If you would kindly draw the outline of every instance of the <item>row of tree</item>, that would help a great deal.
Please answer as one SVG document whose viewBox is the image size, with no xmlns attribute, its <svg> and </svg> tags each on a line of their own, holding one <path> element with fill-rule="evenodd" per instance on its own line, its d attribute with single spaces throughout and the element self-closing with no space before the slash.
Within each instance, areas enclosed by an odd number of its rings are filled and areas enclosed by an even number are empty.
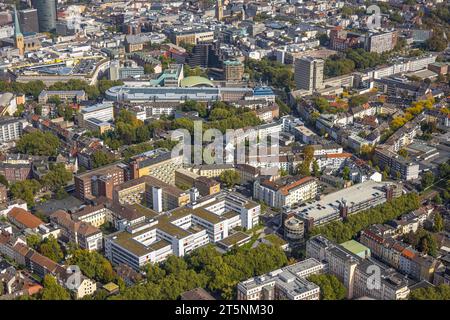
<svg viewBox="0 0 450 320">
<path fill-rule="evenodd" d="M 147 266 L 147 283 L 133 286 L 128 288 L 119 295 L 113 299 L 140 300 L 167 299 L 176 299 L 184 292 L 199 287 L 205 288 L 225 299 L 234 299 L 236 286 L 239 282 L 254 276 L 266 273 L 281 267 L 287 264 L 287 258 L 282 250 L 273 246 L 262 244 L 255 248 L 247 250 L 239 248 L 223 255 L 218 252 L 213 246 L 206 246 L 196 250 L 186 257 L 182 258 L 171 255 L 164 263 Z"/>
<path fill-rule="evenodd" d="M 403 214 L 417 209 L 420 205 L 419 196 L 415 193 L 408 193 L 385 203 L 364 211 L 348 216 L 343 222 L 339 221 L 334 221 L 322 227 L 315 227 L 310 231 L 310 236 L 321 234 L 334 242 L 341 243 L 349 240 L 356 236 L 358 232 L 371 225 L 383 223 L 396 218 Z"/>
</svg>

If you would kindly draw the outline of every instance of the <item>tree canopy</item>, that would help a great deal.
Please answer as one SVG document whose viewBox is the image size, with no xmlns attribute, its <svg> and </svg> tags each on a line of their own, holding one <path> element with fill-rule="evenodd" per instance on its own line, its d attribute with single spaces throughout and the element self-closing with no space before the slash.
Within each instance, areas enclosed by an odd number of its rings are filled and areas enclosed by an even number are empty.
<svg viewBox="0 0 450 320">
<path fill-rule="evenodd" d="M 346 288 L 343 284 L 336 276 L 329 274 L 318 274 L 314 275 L 309 275 L 308 280 L 314 283 L 320 287 L 320 300 L 341 300 L 345 299 L 347 292 Z"/>
<path fill-rule="evenodd" d="M 183 258 L 171 255 L 164 263 L 147 266 L 147 283 L 133 286 L 126 289 L 112 299 L 133 299 L 142 300 L 165 299 L 176 299 L 184 292 L 198 287 L 202 287 L 221 295 L 225 299 L 235 299 L 235 290 L 237 283 L 251 277 L 269 272 L 287 264 L 287 258 L 282 250 L 273 246 L 262 244 L 255 248 L 247 250 L 242 248 L 235 249 L 222 255 L 212 246 L 205 246 L 194 251 L 189 255 Z"/>
<path fill-rule="evenodd" d="M 16 146 L 17 151 L 24 154 L 28 154 L 42 156 L 55 156 L 57 155 L 60 144 L 59 138 L 49 132 L 36 131 L 36 132 L 24 134 L 17 143 Z"/>
</svg>

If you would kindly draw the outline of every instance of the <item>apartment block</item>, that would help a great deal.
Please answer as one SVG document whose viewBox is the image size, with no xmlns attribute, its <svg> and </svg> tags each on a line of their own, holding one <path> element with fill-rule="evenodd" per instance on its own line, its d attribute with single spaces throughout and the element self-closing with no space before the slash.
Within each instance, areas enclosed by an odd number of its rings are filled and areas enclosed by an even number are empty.
<svg viewBox="0 0 450 320">
<path fill-rule="evenodd" d="M 87 95 L 84 90 L 66 91 L 52 91 L 44 90 L 39 94 L 38 98 L 38 102 L 41 103 L 47 103 L 49 98 L 55 96 L 65 101 L 74 101 L 79 102 L 87 100 Z"/>
<path fill-rule="evenodd" d="M 24 120 L 22 120 L 18 118 L 13 118 L 8 117 L 0 119 L 0 143 L 3 143 L 12 141 L 17 140 L 21 137 L 24 125 Z"/>
<path fill-rule="evenodd" d="M 297 89 L 301 89 L 311 91 L 324 88 L 323 81 L 324 60 L 307 57 L 303 57 L 295 60 L 295 71 L 294 76 Z"/>
<path fill-rule="evenodd" d="M 149 175 L 169 184 L 175 184 L 175 171 L 183 166 L 183 155 L 172 157 L 171 152 L 163 149 L 157 149 L 139 155 L 132 158 L 129 165 L 130 171 L 130 178 L 134 179 Z"/>
<path fill-rule="evenodd" d="M 65 211 L 61 210 L 58 210 L 50 216 L 50 220 L 56 225 L 61 228 L 61 236 L 65 241 L 70 242 L 77 244 L 80 248 L 85 249 L 90 251 L 99 250 L 103 249 L 103 235 L 101 231 L 97 228 L 86 222 L 76 221 L 72 220 L 71 215 Z"/>
<path fill-rule="evenodd" d="M 132 204 L 137 203 L 146 205 L 154 210 L 158 212 L 170 210 L 186 205 L 190 200 L 190 195 L 182 190 L 172 185 L 150 176 L 142 176 L 142 177 L 128 181 L 114 187 L 113 200 L 121 204 Z"/>
<path fill-rule="evenodd" d="M 254 184 L 254 198 L 262 201 L 271 207 L 280 208 L 300 203 L 313 198 L 317 195 L 317 179 L 310 177 L 306 177 L 302 178 L 289 176 L 290 177 L 284 177 L 275 181 L 271 181 L 267 179 L 261 180 L 256 180 Z"/>
<path fill-rule="evenodd" d="M 402 180 L 411 180 L 418 179 L 419 175 L 419 164 L 413 162 L 401 156 L 396 153 L 391 151 L 387 148 L 379 147 L 375 149 L 375 158 L 377 159 L 379 167 L 389 167 L 391 175 L 395 175 L 399 173 Z"/>
<path fill-rule="evenodd" d="M 97 197 L 103 196 L 112 200 L 113 194 L 113 187 L 119 185 L 125 181 L 125 169 L 123 166 L 116 164 L 103 167 L 74 176 L 75 188 L 75 196 L 81 200 L 91 200 Z"/>
</svg>

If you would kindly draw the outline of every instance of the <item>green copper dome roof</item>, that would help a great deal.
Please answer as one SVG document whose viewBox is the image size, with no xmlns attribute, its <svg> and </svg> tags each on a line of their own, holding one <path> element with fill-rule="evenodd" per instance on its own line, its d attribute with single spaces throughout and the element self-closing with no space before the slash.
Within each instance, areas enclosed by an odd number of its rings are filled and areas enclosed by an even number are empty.
<svg viewBox="0 0 450 320">
<path fill-rule="evenodd" d="M 212 81 L 206 78 L 199 76 L 190 76 L 181 80 L 181 86 L 184 87 L 206 86 L 209 86 L 214 87 L 214 85 Z"/>
</svg>

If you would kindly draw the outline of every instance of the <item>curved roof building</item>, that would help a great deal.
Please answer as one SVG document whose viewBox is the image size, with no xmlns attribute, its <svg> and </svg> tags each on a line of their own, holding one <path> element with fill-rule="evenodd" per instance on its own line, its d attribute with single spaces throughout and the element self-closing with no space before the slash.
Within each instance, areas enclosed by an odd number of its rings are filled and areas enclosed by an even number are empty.
<svg viewBox="0 0 450 320">
<path fill-rule="evenodd" d="M 209 87 L 214 87 L 214 85 L 212 81 L 204 77 L 198 76 L 190 76 L 181 80 L 181 87 L 200 87 L 204 86 Z"/>
</svg>

